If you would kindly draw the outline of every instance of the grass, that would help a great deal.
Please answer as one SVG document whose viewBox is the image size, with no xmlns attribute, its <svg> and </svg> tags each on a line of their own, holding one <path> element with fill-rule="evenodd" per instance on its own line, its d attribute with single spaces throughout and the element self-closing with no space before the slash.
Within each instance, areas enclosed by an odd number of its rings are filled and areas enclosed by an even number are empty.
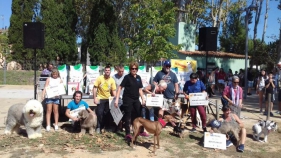
<svg viewBox="0 0 281 158">
<path fill-rule="evenodd" d="M 34 71 L 18 70 L 14 70 L 6 71 L 6 75 L 4 75 L 4 70 L 0 70 L 0 84 L 15 85 L 34 85 Z M 36 71 L 37 81 L 41 73 L 41 71 Z M 4 76 L 6 76 L 6 83 L 4 83 Z"/>
</svg>

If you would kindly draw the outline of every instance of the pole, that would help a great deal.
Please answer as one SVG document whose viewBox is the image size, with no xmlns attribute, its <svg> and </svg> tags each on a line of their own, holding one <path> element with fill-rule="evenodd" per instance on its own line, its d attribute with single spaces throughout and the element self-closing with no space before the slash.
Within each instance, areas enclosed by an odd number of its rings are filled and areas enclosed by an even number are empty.
<svg viewBox="0 0 281 158">
<path fill-rule="evenodd" d="M 205 61 L 206 59 L 205 63 L 206 63 L 205 68 L 205 72 L 206 84 L 207 82 L 207 78 L 206 77 L 208 73 L 207 67 L 208 59 L 208 51 L 206 51 L 206 57 Z"/>
<path fill-rule="evenodd" d="M 36 76 L 36 49 L 34 49 L 34 99 L 36 99 L 37 89 Z"/>
<path fill-rule="evenodd" d="M 4 83 L 3 83 L 5 86 L 6 82 L 6 72 L 7 68 L 6 63 L 6 58 L 5 56 L 4 62 L 3 69 L 4 67 L 3 72 L 4 70 L 4 76 L 3 74 L 4 77 L 4 81 L 3 79 Z M 3 51 L 3 53 L 4 53 L 4 52 Z"/>
<path fill-rule="evenodd" d="M 270 116 L 271 108 L 271 95 L 273 95 L 269 93 L 268 96 L 268 103 L 267 112 L 266 116 L 267 114 L 266 120 L 269 120 Z"/>
<path fill-rule="evenodd" d="M 244 76 L 244 99 L 248 98 L 247 97 L 248 85 L 247 75 L 248 77 L 248 18 L 249 10 L 250 9 L 246 8 L 245 24 L 246 30 L 246 34 L 245 49 L 245 69 L 244 73 L 245 71 Z"/>
</svg>

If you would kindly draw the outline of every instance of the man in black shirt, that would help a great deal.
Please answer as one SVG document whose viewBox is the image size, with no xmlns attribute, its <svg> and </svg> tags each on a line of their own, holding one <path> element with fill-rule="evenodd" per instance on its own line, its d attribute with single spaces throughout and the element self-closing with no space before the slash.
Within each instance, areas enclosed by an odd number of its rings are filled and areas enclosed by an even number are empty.
<svg viewBox="0 0 281 158">
<path fill-rule="evenodd" d="M 273 91 L 274 93 L 275 84 L 274 84 L 275 82 L 273 78 L 271 77 L 273 77 L 273 73 L 271 71 L 268 76 L 269 77 L 265 82 L 265 89 L 266 91 L 265 96 L 266 106 L 265 110 L 264 115 L 267 115 L 267 110 L 270 110 L 270 116 L 273 116 L 272 109 L 273 111 L 273 103 L 275 99 L 274 96 Z M 269 106 L 268 99 L 268 94 L 271 94 L 271 98 L 270 109 L 267 107 Z"/>
<path fill-rule="evenodd" d="M 248 84 L 248 88 L 247 93 L 248 91 L 247 95 L 253 95 L 251 93 L 251 89 L 252 89 L 254 81 L 254 77 L 252 71 L 251 67 L 250 69 L 249 67 L 247 76 Z"/>
</svg>

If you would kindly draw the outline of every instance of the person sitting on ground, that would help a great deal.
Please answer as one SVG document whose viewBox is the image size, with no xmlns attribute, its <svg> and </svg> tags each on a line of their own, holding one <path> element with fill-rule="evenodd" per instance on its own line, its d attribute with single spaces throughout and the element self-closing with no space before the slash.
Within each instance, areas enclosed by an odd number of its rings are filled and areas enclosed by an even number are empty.
<svg viewBox="0 0 281 158">
<path fill-rule="evenodd" d="M 144 94 L 153 94 L 151 95 L 159 94 L 163 94 L 163 93 L 166 89 L 167 88 L 167 84 L 164 80 L 160 80 L 159 84 L 156 85 L 152 84 L 145 87 L 143 89 Z M 148 107 L 150 108 L 149 111 L 149 116 L 151 121 L 152 121 L 156 120 L 154 118 L 154 107 Z M 142 111 L 143 118 L 146 118 L 146 108 L 144 107 L 143 106 Z M 163 111 L 160 111 L 159 109 L 160 114 L 163 116 Z"/>
<path fill-rule="evenodd" d="M 244 148 L 246 137 L 246 130 L 244 126 L 244 124 L 239 118 L 236 114 L 231 113 L 231 111 L 230 106 L 227 105 L 222 108 L 223 113 L 222 117 L 217 121 L 221 122 L 225 121 L 226 122 L 233 122 L 231 121 L 237 122 L 240 128 L 239 137 L 239 141 L 237 145 L 237 151 L 242 152 L 244 152 Z M 233 145 L 232 140 L 233 137 L 232 134 L 227 134 L 226 147 L 229 147 Z M 213 130 L 213 129 L 211 129 L 210 131 L 212 134 Z M 213 126 L 212 128 L 215 127 L 217 126 Z"/>
<path fill-rule="evenodd" d="M 72 120 L 71 122 L 73 127 L 73 129 L 77 128 L 79 124 L 79 120 L 78 117 L 72 116 L 70 115 L 70 111 L 80 108 L 81 108 L 82 111 L 83 107 L 85 109 L 90 113 L 94 114 L 94 115 L 96 114 L 92 111 L 87 103 L 88 102 L 83 101 L 82 98 L 82 92 L 80 91 L 75 91 L 73 95 L 73 99 L 72 101 L 68 103 L 67 108 L 65 114 L 68 118 Z"/>
</svg>

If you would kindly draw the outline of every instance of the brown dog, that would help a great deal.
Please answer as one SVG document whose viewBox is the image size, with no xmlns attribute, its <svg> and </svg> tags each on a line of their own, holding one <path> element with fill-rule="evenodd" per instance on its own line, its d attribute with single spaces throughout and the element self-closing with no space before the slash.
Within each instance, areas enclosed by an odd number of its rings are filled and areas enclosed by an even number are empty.
<svg viewBox="0 0 281 158">
<path fill-rule="evenodd" d="M 86 129 L 89 129 L 89 134 L 92 135 L 93 135 L 94 131 L 95 127 L 96 129 L 97 123 L 97 116 L 94 114 L 89 113 L 87 110 L 83 110 L 78 113 L 78 116 L 80 120 L 81 132 L 79 134 L 80 137 L 86 133 Z"/>
<path fill-rule="evenodd" d="M 133 137 L 131 141 L 131 145 L 133 148 L 134 142 L 135 140 L 135 143 L 142 127 L 144 127 L 149 133 L 154 134 L 154 149 L 153 153 L 155 154 L 155 149 L 156 145 L 155 143 L 157 138 L 158 149 L 160 148 L 159 137 L 163 127 L 165 127 L 167 121 L 168 122 L 172 122 L 174 121 L 172 117 L 173 116 L 167 116 L 169 117 L 164 117 L 164 121 L 163 119 L 159 119 L 159 121 L 152 121 L 145 119 L 141 117 L 136 118 L 133 122 Z"/>
</svg>

